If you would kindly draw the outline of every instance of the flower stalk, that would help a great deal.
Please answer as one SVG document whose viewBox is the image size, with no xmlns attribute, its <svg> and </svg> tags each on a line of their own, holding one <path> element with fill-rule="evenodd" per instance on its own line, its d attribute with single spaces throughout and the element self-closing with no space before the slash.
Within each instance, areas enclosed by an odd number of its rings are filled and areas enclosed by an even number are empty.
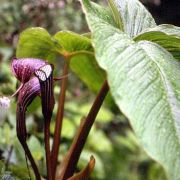
<svg viewBox="0 0 180 180">
<path fill-rule="evenodd" d="M 55 129 L 54 133 L 53 144 L 52 148 L 51 157 L 52 170 L 53 180 L 55 177 L 56 171 L 58 159 L 58 154 L 60 146 L 60 140 L 62 125 L 63 118 L 64 112 L 64 108 L 65 98 L 67 86 L 67 78 L 63 78 L 61 84 L 61 88 L 59 97 L 58 102 L 58 108 L 56 118 Z M 67 77 L 69 69 L 69 63 L 68 58 L 65 62 L 63 69 L 63 73 L 62 77 Z"/>
<path fill-rule="evenodd" d="M 50 142 L 50 124 L 54 106 L 55 103 L 53 89 L 53 72 L 54 68 L 53 65 L 47 64 L 35 72 L 35 75 L 38 77 L 40 85 L 41 93 L 41 97 L 42 111 L 44 118 L 44 129 L 45 147 L 46 156 L 47 174 L 48 180 L 52 180 L 53 179 L 52 177 L 51 160 L 50 145 L 49 140 Z"/>
</svg>

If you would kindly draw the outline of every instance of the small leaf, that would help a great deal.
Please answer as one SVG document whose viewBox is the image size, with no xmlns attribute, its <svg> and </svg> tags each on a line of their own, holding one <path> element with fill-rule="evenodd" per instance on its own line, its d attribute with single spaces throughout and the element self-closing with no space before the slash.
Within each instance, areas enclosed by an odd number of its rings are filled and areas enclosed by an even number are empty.
<svg viewBox="0 0 180 180">
<path fill-rule="evenodd" d="M 164 25 L 160 25 L 153 28 L 148 29 L 143 32 L 134 38 L 135 41 L 147 40 L 153 42 L 154 42 L 162 46 L 163 47 L 173 55 L 176 59 L 180 60 L 180 27 L 175 26 L 166 24 L 162 24 Z"/>
</svg>

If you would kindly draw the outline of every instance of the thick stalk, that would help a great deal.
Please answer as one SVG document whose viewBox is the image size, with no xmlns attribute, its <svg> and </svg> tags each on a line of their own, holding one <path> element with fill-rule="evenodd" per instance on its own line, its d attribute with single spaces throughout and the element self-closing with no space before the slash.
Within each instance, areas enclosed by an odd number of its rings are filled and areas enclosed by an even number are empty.
<svg viewBox="0 0 180 180">
<path fill-rule="evenodd" d="M 49 144 L 50 138 L 50 120 L 46 121 L 45 122 L 44 130 L 45 144 L 46 160 L 47 170 L 47 178 L 48 180 L 52 180 L 52 176 L 51 163 L 51 159 L 50 146 L 50 142 Z"/>
<path fill-rule="evenodd" d="M 63 78 L 61 84 L 61 88 L 59 97 L 58 102 L 58 108 L 56 118 L 55 130 L 54 134 L 53 143 L 52 149 L 51 156 L 52 172 L 53 180 L 55 179 L 56 170 L 58 158 L 58 154 L 60 145 L 60 138 L 62 126 L 63 117 L 64 113 L 64 107 L 65 99 L 67 84 L 67 79 L 69 78 Z M 63 76 L 67 76 L 69 68 L 69 64 L 68 60 L 67 60 L 64 65 L 63 72 Z"/>
<path fill-rule="evenodd" d="M 108 84 L 107 81 L 105 81 L 94 102 L 86 118 L 83 119 L 81 123 L 80 127 L 76 134 L 71 146 L 68 152 L 61 165 L 60 170 L 61 171 L 60 174 L 57 179 L 60 180 L 65 180 L 72 176 L 74 172 L 81 153 L 87 139 L 89 133 L 97 115 L 104 100 L 109 90 Z"/>
</svg>

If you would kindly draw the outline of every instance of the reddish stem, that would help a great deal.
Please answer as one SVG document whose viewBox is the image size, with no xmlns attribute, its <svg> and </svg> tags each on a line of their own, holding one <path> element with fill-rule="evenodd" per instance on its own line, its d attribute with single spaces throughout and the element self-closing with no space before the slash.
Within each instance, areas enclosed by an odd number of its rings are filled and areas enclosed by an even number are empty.
<svg viewBox="0 0 180 180">
<path fill-rule="evenodd" d="M 77 133 L 76 134 L 71 146 L 68 152 L 61 165 L 60 172 L 61 170 L 60 174 L 57 179 L 60 180 L 65 180 L 72 176 L 74 172 L 81 153 L 87 139 L 89 133 L 97 115 L 104 100 L 109 90 L 109 89 L 107 81 L 105 81 L 94 102 L 86 118 L 82 120 L 81 124 Z"/>
<path fill-rule="evenodd" d="M 37 180 L 41 180 L 41 177 L 38 170 L 37 165 L 36 165 L 33 157 L 28 147 L 26 142 L 22 142 L 21 140 L 21 143 L 25 152 L 25 153 L 29 160 L 33 169 L 36 179 Z"/>
<path fill-rule="evenodd" d="M 17 118 L 18 116 L 16 126 L 17 136 L 25 152 L 25 154 L 30 162 L 36 178 L 36 180 L 41 180 L 41 177 L 36 164 L 30 150 L 29 149 L 29 148 L 26 142 L 26 136 L 27 138 L 26 129 L 25 120 L 25 111 L 23 109 L 22 111 L 23 113 L 21 113 L 21 111 L 18 110 L 17 111 Z M 20 116 L 21 118 L 18 117 Z M 18 108 L 20 108 L 19 106 Z"/>
<path fill-rule="evenodd" d="M 67 85 L 67 78 L 63 78 L 61 84 L 61 88 L 59 97 L 58 102 L 58 109 L 56 119 L 55 130 L 54 134 L 52 150 L 51 155 L 52 173 L 53 180 L 55 179 L 56 170 L 58 159 L 58 155 L 60 144 L 60 138 L 62 126 L 63 117 L 64 113 L 64 109 L 65 97 Z M 61 77 L 66 77 L 68 75 L 69 65 L 69 61 L 65 62 L 63 70 L 63 76 Z"/>
<path fill-rule="evenodd" d="M 48 178 L 46 179 L 51 180 L 52 180 L 52 176 L 51 163 L 51 159 L 50 146 L 49 142 L 50 138 L 50 120 L 46 121 L 45 122 L 44 130 L 45 144 L 46 160 L 47 170 L 47 176 Z"/>
</svg>

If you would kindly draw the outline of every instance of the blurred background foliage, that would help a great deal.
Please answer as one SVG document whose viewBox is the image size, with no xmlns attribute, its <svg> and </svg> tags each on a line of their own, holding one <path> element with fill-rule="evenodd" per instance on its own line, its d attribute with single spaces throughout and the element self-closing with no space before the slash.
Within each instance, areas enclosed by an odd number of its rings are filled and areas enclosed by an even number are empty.
<svg viewBox="0 0 180 180">
<path fill-rule="evenodd" d="M 108 180 L 166 180 L 165 174 L 161 166 L 149 158 L 141 148 L 126 118 L 119 112 L 112 112 L 104 105 L 99 114 L 90 134 L 84 150 L 81 156 L 77 169 L 77 171 L 85 166 L 89 160 L 90 155 L 94 155 L 96 161 L 96 165 L 91 179 Z M 15 91 L 17 84 L 16 80 L 12 75 L 10 67 L 11 58 L 15 56 L 15 49 L 17 45 L 19 35 L 25 28 L 39 26 L 47 29 L 49 33 L 54 34 L 61 30 L 69 30 L 81 33 L 88 32 L 88 28 L 83 15 L 79 2 L 75 0 L 0 0 L 0 96 L 6 95 L 9 96 Z M 15 128 L 16 122 L 16 100 L 12 99 L 11 107 L 7 111 L 0 109 L 0 178 L 19 179 L 29 179 L 28 171 L 26 166 L 25 155 L 16 137 L 16 132 Z M 95 97 L 80 81 L 77 77 L 70 73 L 68 89 L 65 108 L 65 116 L 63 126 L 60 152 L 59 158 L 60 162 L 69 147 L 82 117 L 86 115 Z M 29 136 L 28 141 L 29 146 L 38 165 L 42 174 L 45 176 L 46 172 L 45 165 L 42 127 L 43 129 L 43 118 L 41 113 L 40 100 L 37 98 L 29 108 L 26 123 L 27 123 Z M 178 0 L 165 1 L 159 0 L 142 0 L 156 19 L 156 23 L 170 23 L 179 26 L 180 12 L 176 9 L 180 8 L 180 4 Z M 55 95 L 57 100 L 59 90 L 59 86 L 55 85 Z M 55 121 L 51 122 L 51 133 L 53 134 Z M 107 1 L 95 0 L 101 4 L 107 4 Z M 57 109 L 56 107 L 52 118 L 54 120 Z M 57 65 L 61 73 L 61 63 L 57 64 Z"/>
</svg>

